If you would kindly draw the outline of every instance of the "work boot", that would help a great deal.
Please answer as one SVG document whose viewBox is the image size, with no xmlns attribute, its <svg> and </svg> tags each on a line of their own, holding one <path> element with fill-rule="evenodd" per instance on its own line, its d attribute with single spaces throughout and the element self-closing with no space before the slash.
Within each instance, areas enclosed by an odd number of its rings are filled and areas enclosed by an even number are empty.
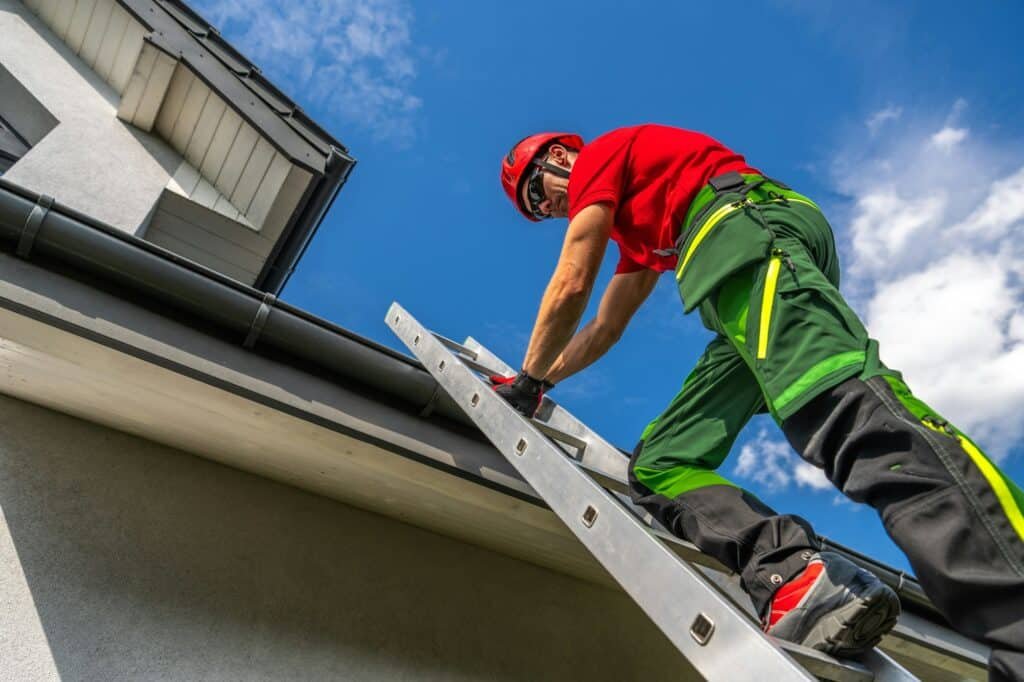
<svg viewBox="0 0 1024 682">
<path fill-rule="evenodd" d="M 769 635 L 818 650 L 839 658 L 855 657 L 873 648 L 895 625 L 900 612 L 900 603 L 896 593 L 869 572 L 832 551 L 813 554 L 803 571 L 778 589 L 773 597 L 763 627 Z"/>
</svg>

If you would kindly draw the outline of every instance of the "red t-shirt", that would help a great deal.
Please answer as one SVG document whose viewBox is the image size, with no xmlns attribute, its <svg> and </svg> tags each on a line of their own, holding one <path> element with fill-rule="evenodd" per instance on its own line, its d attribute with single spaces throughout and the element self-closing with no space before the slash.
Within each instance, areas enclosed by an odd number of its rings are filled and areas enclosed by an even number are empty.
<svg viewBox="0 0 1024 682">
<path fill-rule="evenodd" d="M 569 214 L 570 220 L 584 208 L 595 203 L 610 203 L 614 211 L 614 222 L 611 237 L 619 246 L 621 256 L 615 273 L 625 273 L 648 269 L 661 272 L 675 268 L 676 256 L 658 256 L 653 250 L 672 248 L 690 205 L 697 193 L 712 178 L 727 172 L 760 173 L 747 165 L 742 155 L 733 152 L 714 139 L 699 133 L 666 126 L 649 124 L 614 130 L 595 139 L 581 150 L 571 172 L 568 188 Z"/>
</svg>

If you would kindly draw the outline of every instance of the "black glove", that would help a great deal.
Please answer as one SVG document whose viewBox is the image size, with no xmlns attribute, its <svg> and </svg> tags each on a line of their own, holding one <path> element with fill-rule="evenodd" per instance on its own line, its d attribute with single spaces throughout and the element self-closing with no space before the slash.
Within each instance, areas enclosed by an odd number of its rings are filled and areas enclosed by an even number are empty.
<svg viewBox="0 0 1024 682">
<path fill-rule="evenodd" d="M 554 387 L 552 383 L 531 377 L 522 369 L 515 377 L 505 377 L 498 375 L 491 376 L 489 379 L 495 392 L 507 401 L 519 412 L 525 416 L 532 417 L 540 406 L 545 391 Z"/>
</svg>

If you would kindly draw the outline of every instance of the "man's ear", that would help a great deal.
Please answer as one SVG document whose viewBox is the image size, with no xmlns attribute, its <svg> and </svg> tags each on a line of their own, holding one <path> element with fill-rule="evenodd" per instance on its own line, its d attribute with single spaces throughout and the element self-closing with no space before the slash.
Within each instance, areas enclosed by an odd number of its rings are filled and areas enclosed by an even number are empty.
<svg viewBox="0 0 1024 682">
<path fill-rule="evenodd" d="M 570 168 L 568 157 L 568 149 L 560 144 L 554 144 L 548 149 L 549 159 L 556 164 L 565 168 Z"/>
</svg>

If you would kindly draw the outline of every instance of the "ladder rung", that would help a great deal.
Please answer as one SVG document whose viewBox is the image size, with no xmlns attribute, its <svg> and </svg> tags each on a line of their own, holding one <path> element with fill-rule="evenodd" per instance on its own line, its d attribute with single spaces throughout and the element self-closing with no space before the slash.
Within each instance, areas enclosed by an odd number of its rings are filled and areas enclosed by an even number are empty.
<svg viewBox="0 0 1024 682">
<path fill-rule="evenodd" d="M 451 350 L 467 357 L 473 360 L 477 360 L 477 352 L 455 341 L 441 335 L 435 332 L 431 332 L 432 335 L 444 345 Z"/>
<path fill-rule="evenodd" d="M 476 372 L 488 377 L 494 375 L 508 376 L 508 373 L 501 368 L 490 367 L 480 362 L 477 351 L 434 332 L 427 332 L 446 347 L 454 352 L 456 358 Z M 419 347 L 424 337 L 424 334 L 417 334 L 411 341 L 411 348 Z"/>
<path fill-rule="evenodd" d="M 457 355 L 456 357 L 467 366 L 474 371 L 486 377 L 489 377 L 494 375 L 507 376 L 502 373 L 475 360 L 467 357 Z"/>
<path fill-rule="evenodd" d="M 558 442 L 571 446 L 577 450 L 577 458 L 581 457 L 585 451 L 588 445 L 586 441 L 551 426 L 547 423 L 533 418 L 530 422 L 543 433 Z"/>
</svg>

